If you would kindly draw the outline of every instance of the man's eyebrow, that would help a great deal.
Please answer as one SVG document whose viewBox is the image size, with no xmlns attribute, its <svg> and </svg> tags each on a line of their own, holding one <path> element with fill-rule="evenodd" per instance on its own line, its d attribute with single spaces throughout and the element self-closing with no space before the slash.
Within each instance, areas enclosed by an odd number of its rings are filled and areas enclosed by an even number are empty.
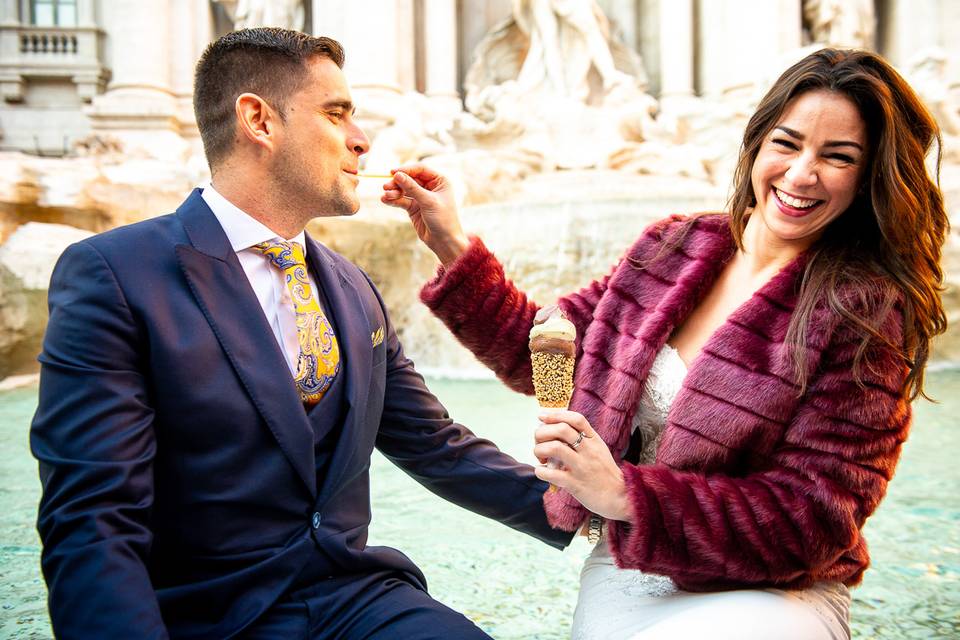
<svg viewBox="0 0 960 640">
<path fill-rule="evenodd" d="M 353 114 L 356 109 L 354 104 L 349 100 L 333 100 L 322 104 L 322 109 L 340 108 Z"/>
<path fill-rule="evenodd" d="M 862 152 L 863 148 L 861 144 L 853 141 L 835 140 L 829 140 L 824 143 L 824 147 L 833 147 L 848 146 L 856 148 Z M 803 140 L 805 136 L 803 134 L 783 125 L 777 125 L 775 128 L 783 131 L 789 135 L 799 140 Z"/>
</svg>

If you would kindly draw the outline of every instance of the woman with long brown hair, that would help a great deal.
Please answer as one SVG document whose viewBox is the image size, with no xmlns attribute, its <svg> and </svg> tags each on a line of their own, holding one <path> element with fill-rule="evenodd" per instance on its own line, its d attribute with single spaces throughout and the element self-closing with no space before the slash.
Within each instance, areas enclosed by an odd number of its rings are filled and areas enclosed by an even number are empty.
<svg viewBox="0 0 960 640">
<path fill-rule="evenodd" d="M 671 217 L 648 228 L 607 276 L 557 302 L 577 331 L 576 388 L 568 411 L 542 416 L 535 451 L 539 459 L 558 458 L 561 468 L 539 467 L 537 474 L 560 489 L 545 495 L 545 507 L 553 526 L 569 530 L 587 527 L 603 536 L 584 566 L 573 634 L 577 638 L 849 638 L 849 587 L 859 583 L 870 560 L 861 528 L 883 497 L 910 427 L 910 401 L 923 393 L 923 375 L 933 337 L 945 330 L 939 259 L 949 224 L 936 178 L 928 175 L 925 158 L 941 137 L 936 124 L 907 83 L 879 56 L 870 52 L 823 49 L 791 66 L 766 94 L 746 127 L 728 214 Z M 463 235 L 445 178 L 420 165 L 406 168 L 385 185 L 384 202 L 407 210 L 421 238 L 445 265 L 421 293 L 424 301 L 474 353 L 516 391 L 532 393 L 527 336 L 538 308 L 513 286 L 480 239 Z"/>
</svg>

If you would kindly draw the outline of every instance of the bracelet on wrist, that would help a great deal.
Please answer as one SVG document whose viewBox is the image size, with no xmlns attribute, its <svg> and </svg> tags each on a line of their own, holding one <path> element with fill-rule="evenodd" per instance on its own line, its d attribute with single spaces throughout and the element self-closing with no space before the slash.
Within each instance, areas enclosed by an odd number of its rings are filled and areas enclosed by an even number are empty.
<svg viewBox="0 0 960 640">
<path fill-rule="evenodd" d="M 587 538 L 589 543 L 594 545 L 598 543 L 602 535 L 603 519 L 599 516 L 595 514 L 591 514 L 589 521 Z"/>
</svg>

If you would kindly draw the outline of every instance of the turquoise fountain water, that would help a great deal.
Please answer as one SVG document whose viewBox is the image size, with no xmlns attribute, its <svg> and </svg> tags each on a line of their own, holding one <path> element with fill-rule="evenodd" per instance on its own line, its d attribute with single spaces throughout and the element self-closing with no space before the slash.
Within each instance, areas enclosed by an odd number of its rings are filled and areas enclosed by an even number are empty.
<svg viewBox="0 0 960 640">
<path fill-rule="evenodd" d="M 377 454 L 372 462 L 374 518 L 369 543 L 394 545 L 408 554 L 423 568 L 434 596 L 469 616 L 494 637 L 503 640 L 566 639 L 575 601 L 579 567 L 589 548 L 582 538 L 562 553 L 529 538 L 435 498 Z M 960 410 L 960 371 L 940 371 L 929 374 L 929 392 L 942 403 L 917 402 L 914 429 L 886 498 L 865 528 L 874 560 L 862 586 L 854 591 L 853 628 L 856 639 L 960 638 L 960 465 L 955 464 L 960 447 L 960 428 L 954 421 Z M 51 636 L 45 605 L 45 589 L 39 570 L 39 545 L 33 525 L 39 490 L 36 467 L 28 448 L 28 424 L 36 403 L 35 387 L 0 394 L 0 638 L 47 638 Z M 429 383 L 453 416 L 519 459 L 529 461 L 537 408 L 535 401 L 509 392 L 498 383 L 433 380 Z"/>
</svg>

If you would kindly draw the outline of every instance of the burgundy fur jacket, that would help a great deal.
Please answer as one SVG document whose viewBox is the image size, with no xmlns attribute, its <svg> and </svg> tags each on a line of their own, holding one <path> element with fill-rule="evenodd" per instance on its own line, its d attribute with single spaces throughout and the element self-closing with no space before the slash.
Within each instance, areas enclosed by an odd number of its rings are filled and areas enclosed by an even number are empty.
<svg viewBox="0 0 960 640">
<path fill-rule="evenodd" d="M 611 521 L 609 543 L 618 566 L 670 576 L 681 588 L 698 591 L 763 586 L 802 588 L 822 579 L 858 584 L 870 560 L 861 528 L 884 494 L 910 426 L 910 404 L 900 392 L 908 370 L 892 349 L 874 348 L 862 375 L 863 388 L 854 382 L 852 363 L 859 335 L 822 305 L 814 313 L 806 339 L 807 391 L 799 395 L 784 342 L 806 256 L 801 255 L 764 285 L 716 331 L 693 362 L 670 411 L 654 464 L 637 466 L 621 461 L 635 524 Z M 578 331 L 578 353 L 571 409 L 583 413 L 617 457 L 628 445 L 632 418 L 655 355 L 703 297 L 734 250 L 727 215 L 700 216 L 679 247 L 662 253 L 664 239 L 684 222 L 679 215 L 649 227 L 608 276 L 558 302 Z M 506 278 L 501 265 L 476 237 L 467 252 L 423 288 L 420 298 L 476 356 L 514 390 L 532 394 L 528 335 L 537 307 Z M 562 490 L 545 494 L 545 507 L 552 526 L 574 531 L 589 514 L 570 494 Z M 881 329 L 897 343 L 902 335 L 902 316 L 894 311 Z"/>
</svg>

